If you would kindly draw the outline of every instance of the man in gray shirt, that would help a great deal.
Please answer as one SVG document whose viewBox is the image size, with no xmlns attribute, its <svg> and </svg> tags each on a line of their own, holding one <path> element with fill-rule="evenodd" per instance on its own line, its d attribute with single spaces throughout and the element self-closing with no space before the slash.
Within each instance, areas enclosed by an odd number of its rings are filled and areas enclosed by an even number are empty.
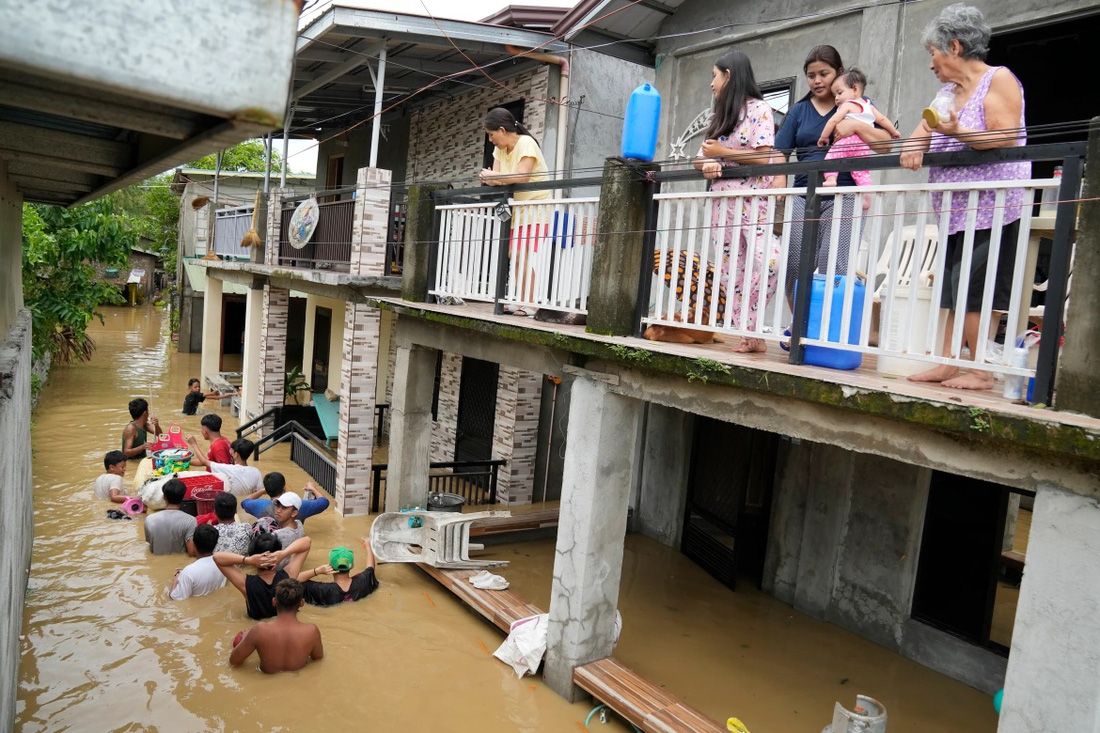
<svg viewBox="0 0 1100 733">
<path fill-rule="evenodd" d="M 146 518 L 144 525 L 145 539 L 149 543 L 152 554 L 158 555 L 178 553 L 186 553 L 186 540 L 189 534 L 197 525 L 194 517 L 180 510 L 180 506 L 186 492 L 186 485 L 178 479 L 169 479 L 163 486 L 163 494 L 166 504 L 166 508 Z"/>
</svg>

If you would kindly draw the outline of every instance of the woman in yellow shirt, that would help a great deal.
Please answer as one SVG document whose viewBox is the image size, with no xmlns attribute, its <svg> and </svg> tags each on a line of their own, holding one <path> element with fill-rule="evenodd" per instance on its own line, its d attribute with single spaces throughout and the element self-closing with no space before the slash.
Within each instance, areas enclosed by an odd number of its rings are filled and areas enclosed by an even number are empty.
<svg viewBox="0 0 1100 733">
<path fill-rule="evenodd" d="M 495 147 L 493 169 L 483 168 L 479 176 L 484 185 L 507 185 L 548 180 L 548 170 L 545 159 L 538 144 L 528 130 L 506 109 L 494 108 L 486 115 L 484 126 L 490 141 Z M 539 241 L 548 235 L 548 210 L 544 207 L 536 207 L 535 214 L 526 222 L 513 227 L 511 237 L 512 257 L 518 256 L 526 262 L 520 285 L 521 300 L 533 303 L 535 282 L 534 263 Z M 551 198 L 550 190 L 516 192 L 512 198 L 517 201 L 545 200 Z M 529 310 L 522 307 L 509 312 L 523 316 L 530 315 Z"/>
</svg>

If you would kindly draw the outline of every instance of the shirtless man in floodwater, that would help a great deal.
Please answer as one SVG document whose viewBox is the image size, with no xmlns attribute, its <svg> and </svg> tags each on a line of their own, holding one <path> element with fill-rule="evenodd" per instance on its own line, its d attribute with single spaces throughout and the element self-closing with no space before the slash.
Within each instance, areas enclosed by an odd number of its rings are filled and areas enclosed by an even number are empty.
<svg viewBox="0 0 1100 733">
<path fill-rule="evenodd" d="M 259 652 L 261 670 L 268 674 L 299 670 L 307 665 L 310 660 L 320 660 L 324 654 L 320 631 L 315 625 L 302 623 L 297 618 L 298 611 L 304 603 L 304 592 L 301 584 L 293 579 L 286 579 L 277 583 L 274 602 L 278 614 L 273 621 L 260 623 L 250 629 L 235 645 L 230 657 L 230 665 L 239 666 L 255 651 Z"/>
</svg>

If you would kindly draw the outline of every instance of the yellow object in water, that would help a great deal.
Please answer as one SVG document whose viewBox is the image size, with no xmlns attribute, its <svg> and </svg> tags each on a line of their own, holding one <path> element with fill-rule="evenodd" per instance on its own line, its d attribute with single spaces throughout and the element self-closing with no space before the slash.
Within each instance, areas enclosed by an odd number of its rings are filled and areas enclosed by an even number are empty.
<svg viewBox="0 0 1100 733">
<path fill-rule="evenodd" d="M 733 733 L 750 733 L 746 726 L 736 717 L 732 717 L 727 720 L 727 730 Z"/>
</svg>

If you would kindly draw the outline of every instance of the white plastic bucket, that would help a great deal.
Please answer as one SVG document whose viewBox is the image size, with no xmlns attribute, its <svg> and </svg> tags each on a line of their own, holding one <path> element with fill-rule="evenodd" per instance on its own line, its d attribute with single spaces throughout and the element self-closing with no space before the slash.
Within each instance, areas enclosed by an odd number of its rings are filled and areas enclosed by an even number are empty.
<svg viewBox="0 0 1100 733">
<path fill-rule="evenodd" d="M 882 320 L 879 341 L 881 348 L 894 354 L 879 354 L 876 368 L 879 373 L 902 376 L 909 376 L 934 366 L 930 362 L 906 357 L 898 352 L 924 355 L 938 348 L 939 344 L 931 345 L 927 343 L 929 317 L 934 312 L 939 319 L 937 334 L 941 344 L 946 322 L 946 311 L 932 305 L 933 288 L 928 286 L 917 286 L 912 318 L 908 319 L 910 287 L 899 285 L 895 287 L 892 300 L 883 302 Z"/>
</svg>

